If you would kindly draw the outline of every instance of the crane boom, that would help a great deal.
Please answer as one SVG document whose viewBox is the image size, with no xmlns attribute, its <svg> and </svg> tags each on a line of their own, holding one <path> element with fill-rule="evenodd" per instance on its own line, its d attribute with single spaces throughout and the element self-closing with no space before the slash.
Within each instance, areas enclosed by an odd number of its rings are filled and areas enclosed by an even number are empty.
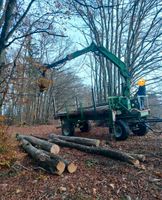
<svg viewBox="0 0 162 200">
<path fill-rule="evenodd" d="M 106 58 L 112 62 L 115 66 L 117 66 L 120 72 L 120 73 L 125 80 L 125 84 L 123 94 L 125 96 L 130 97 L 130 77 L 128 69 L 124 62 L 123 62 L 112 53 L 108 51 L 105 47 L 99 46 L 92 42 L 91 45 L 81 50 L 75 51 L 75 52 L 68 55 L 64 58 L 51 64 L 47 65 L 46 66 L 47 69 L 50 69 L 55 67 L 68 61 L 78 57 L 89 52 L 94 52 L 95 54 L 99 53 L 101 54 Z"/>
</svg>

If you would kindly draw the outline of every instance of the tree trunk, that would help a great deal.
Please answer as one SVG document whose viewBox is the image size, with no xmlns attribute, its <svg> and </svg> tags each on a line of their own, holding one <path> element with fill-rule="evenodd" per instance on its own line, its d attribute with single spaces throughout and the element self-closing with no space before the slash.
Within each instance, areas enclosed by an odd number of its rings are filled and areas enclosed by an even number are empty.
<svg viewBox="0 0 162 200">
<path fill-rule="evenodd" d="M 79 144 L 82 144 L 88 146 L 96 146 L 98 147 L 100 143 L 100 140 L 95 139 L 91 139 L 82 137 L 73 137 L 58 135 L 54 134 L 50 134 L 49 137 L 51 139 L 56 139 L 54 138 L 63 140 L 67 141 L 72 142 Z"/>
<path fill-rule="evenodd" d="M 65 162 L 66 166 L 66 170 L 70 173 L 74 173 L 77 169 L 77 165 L 72 162 Z"/>
<path fill-rule="evenodd" d="M 130 153 L 127 155 L 129 155 L 139 160 L 139 161 L 144 162 L 146 160 L 146 156 L 142 154 L 138 154 Z"/>
<path fill-rule="evenodd" d="M 22 146 L 27 153 L 35 160 L 36 160 L 40 167 L 44 168 L 44 169 L 53 174 L 61 175 L 64 172 L 65 168 L 65 163 L 57 156 L 53 156 L 55 155 L 50 156 L 50 154 L 45 152 L 46 151 L 40 150 L 38 149 L 33 146 L 25 139 L 22 139 L 21 137 Z"/>
<path fill-rule="evenodd" d="M 65 170 L 67 170 L 67 172 L 72 173 L 74 173 L 77 169 L 77 165 L 73 162 L 66 160 L 57 155 L 49 154 L 51 158 L 57 159 L 56 158 L 63 162 L 65 165 Z M 46 153 L 45 150 L 44 152 Z"/>
<path fill-rule="evenodd" d="M 56 144 L 50 143 L 50 142 L 39 139 L 32 136 L 28 136 L 22 135 L 17 134 L 16 137 L 19 141 L 20 140 L 24 139 L 30 142 L 32 145 L 37 146 L 37 147 L 47 151 L 55 155 L 59 153 L 60 151 L 60 147 Z"/>
<path fill-rule="evenodd" d="M 111 112 L 111 109 L 109 108 L 107 104 L 106 105 L 96 106 L 96 111 L 95 111 L 93 107 L 85 108 L 84 107 L 83 113 L 84 117 L 93 119 L 97 111 L 98 118 L 99 117 L 101 116 L 102 118 L 103 116 L 107 117 L 107 114 L 108 116 Z M 81 111 L 79 110 L 77 111 L 73 111 L 69 112 L 69 117 L 72 119 L 74 119 L 81 116 Z M 56 117 L 54 118 L 57 119 L 61 118 L 63 119 L 65 118 L 66 120 L 67 116 L 67 113 L 58 113 Z"/>
<path fill-rule="evenodd" d="M 51 142 L 53 142 L 61 146 L 67 147 L 74 148 L 81 151 L 93 154 L 101 155 L 112 158 L 113 159 L 123 161 L 137 166 L 138 164 L 139 166 L 139 161 L 140 160 L 136 159 L 128 154 L 120 151 L 109 149 L 105 149 L 101 147 L 89 147 L 84 145 L 76 144 L 74 143 L 61 140 L 61 139 L 54 138 L 49 140 Z"/>
</svg>

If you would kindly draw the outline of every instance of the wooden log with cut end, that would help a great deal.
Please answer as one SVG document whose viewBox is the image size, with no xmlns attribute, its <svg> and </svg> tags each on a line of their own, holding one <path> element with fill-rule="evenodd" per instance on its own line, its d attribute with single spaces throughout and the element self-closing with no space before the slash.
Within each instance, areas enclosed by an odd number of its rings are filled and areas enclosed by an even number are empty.
<svg viewBox="0 0 162 200">
<path fill-rule="evenodd" d="M 72 173 L 76 172 L 77 168 L 77 165 L 73 162 L 65 162 L 66 166 L 66 170 L 70 173 Z"/>
<path fill-rule="evenodd" d="M 33 145 L 39 148 L 47 151 L 55 155 L 59 153 L 60 151 L 60 147 L 56 144 L 54 144 L 44 140 L 31 136 L 29 136 L 17 134 L 16 137 L 19 140 L 24 139 L 28 141 Z"/>
<path fill-rule="evenodd" d="M 101 155 L 107 157 L 117 160 L 123 161 L 134 165 L 136 166 L 139 165 L 139 160 L 133 157 L 126 153 L 122 152 L 118 150 L 107 149 L 100 147 L 90 147 L 83 145 L 70 142 L 62 140 L 57 138 L 52 138 L 54 139 L 50 139 L 49 141 L 59 145 L 62 146 L 67 147 L 74 148 L 81 151 L 93 154 Z"/>
<path fill-rule="evenodd" d="M 72 142 L 79 144 L 81 144 L 89 146 L 97 146 L 97 148 L 100 144 L 100 140 L 96 139 L 92 139 L 83 137 L 74 137 L 70 136 L 69 138 L 69 136 L 65 136 L 53 134 L 50 134 L 49 137 L 51 139 L 56 138 L 67 141 Z"/>
<path fill-rule="evenodd" d="M 64 171 L 66 166 L 62 159 L 59 159 L 59 157 L 54 155 L 50 156 L 50 155 L 47 151 L 47 153 L 43 150 L 38 149 L 30 144 L 30 142 L 25 139 L 20 139 L 20 140 L 22 144 L 23 149 L 35 160 L 36 160 L 39 166 L 43 168 L 47 171 L 53 174 L 61 175 Z"/>
<path fill-rule="evenodd" d="M 142 162 L 146 161 L 146 156 L 142 154 L 139 154 L 129 153 L 127 154 L 137 159 Z"/>
<path fill-rule="evenodd" d="M 77 166 L 74 162 L 68 161 L 59 157 L 65 164 L 65 168 L 69 173 L 73 173 L 77 170 Z M 53 155 L 50 156 L 53 157 Z M 55 157 L 57 156 L 55 155 L 54 155 Z"/>
<path fill-rule="evenodd" d="M 38 147 L 43 149 L 45 150 L 41 150 L 41 152 L 49 156 L 49 157 L 59 161 L 65 164 L 65 169 L 70 173 L 74 173 L 77 169 L 77 165 L 72 162 L 67 161 L 60 157 L 61 156 L 55 155 L 60 151 L 60 147 L 59 150 L 57 149 L 59 146 L 55 144 L 51 143 L 47 141 L 43 141 L 44 138 L 41 139 L 33 137 L 34 136 L 28 136 L 16 134 L 18 135 L 16 136 L 18 140 L 27 140 L 30 144 L 30 141 L 33 145 L 40 146 Z M 47 151 L 49 152 L 46 152 Z"/>
</svg>

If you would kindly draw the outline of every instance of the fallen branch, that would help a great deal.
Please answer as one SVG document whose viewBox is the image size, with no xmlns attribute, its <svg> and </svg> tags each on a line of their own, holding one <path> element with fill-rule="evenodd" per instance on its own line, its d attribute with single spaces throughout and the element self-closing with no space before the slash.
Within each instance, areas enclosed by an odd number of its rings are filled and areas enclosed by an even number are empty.
<svg viewBox="0 0 162 200">
<path fill-rule="evenodd" d="M 123 161 L 134 165 L 137 166 L 139 165 L 139 160 L 133 157 L 126 153 L 120 151 L 109 149 L 105 149 L 101 147 L 90 147 L 83 145 L 70 142 L 61 140 L 62 139 L 54 138 L 52 139 L 49 140 L 49 141 L 64 147 L 67 147 L 74 148 L 81 151 L 89 153 L 94 154 L 100 155 L 112 158 L 113 159 Z"/>
<path fill-rule="evenodd" d="M 127 155 L 129 155 L 139 160 L 139 161 L 144 162 L 146 160 L 146 156 L 142 154 L 141 154 L 127 153 L 129 154 Z"/>
<path fill-rule="evenodd" d="M 92 139 L 81 137 L 63 136 L 62 135 L 50 134 L 49 137 L 51 139 L 55 139 L 55 138 L 67 141 L 72 142 L 79 144 L 81 144 L 89 146 L 96 146 L 98 147 L 100 143 L 100 140 L 96 139 Z"/>
<path fill-rule="evenodd" d="M 21 140 L 24 139 L 28 141 L 33 145 L 39 148 L 47 151 L 55 155 L 59 153 L 60 151 L 60 147 L 56 144 L 54 144 L 44 140 L 36 138 L 37 137 L 23 135 L 17 134 L 16 136 L 17 140 Z"/>
</svg>

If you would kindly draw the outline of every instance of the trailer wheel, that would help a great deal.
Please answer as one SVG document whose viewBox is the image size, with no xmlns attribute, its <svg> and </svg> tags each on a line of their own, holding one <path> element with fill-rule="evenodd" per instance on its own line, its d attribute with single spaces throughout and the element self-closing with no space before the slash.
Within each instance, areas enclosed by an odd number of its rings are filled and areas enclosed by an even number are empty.
<svg viewBox="0 0 162 200">
<path fill-rule="evenodd" d="M 81 132 L 89 132 L 91 128 L 91 126 L 89 122 L 88 121 L 84 121 L 79 123 L 79 127 Z"/>
<path fill-rule="evenodd" d="M 67 136 L 73 136 L 74 134 L 75 129 L 73 123 L 69 122 L 64 122 L 62 125 L 62 135 Z"/>
<path fill-rule="evenodd" d="M 115 125 L 114 135 L 115 139 L 119 141 L 120 140 L 126 140 L 128 138 L 130 131 L 129 127 L 128 126 L 124 121 L 120 120 L 116 122 Z"/>
<path fill-rule="evenodd" d="M 142 136 L 146 135 L 148 132 L 148 128 L 145 124 L 141 123 L 137 123 L 134 127 L 133 125 L 132 131 L 135 135 Z"/>
</svg>

